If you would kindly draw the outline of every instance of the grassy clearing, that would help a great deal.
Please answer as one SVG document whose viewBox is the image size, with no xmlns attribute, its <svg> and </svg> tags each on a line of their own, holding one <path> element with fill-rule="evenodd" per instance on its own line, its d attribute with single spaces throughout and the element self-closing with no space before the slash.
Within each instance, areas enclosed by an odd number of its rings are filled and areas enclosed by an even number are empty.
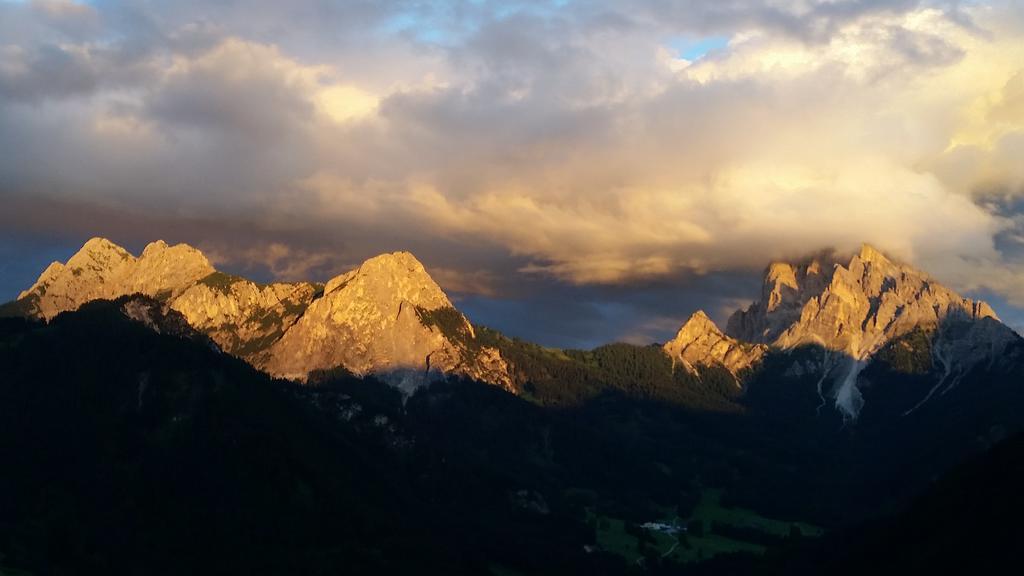
<svg viewBox="0 0 1024 576">
<path fill-rule="evenodd" d="M 704 530 L 687 532 L 684 537 L 658 532 L 648 532 L 655 542 L 644 544 L 659 554 L 682 563 L 700 561 L 723 553 L 746 552 L 759 554 L 767 550 L 764 544 L 726 536 L 712 532 L 712 527 L 716 524 L 754 530 L 776 537 L 788 537 L 793 526 L 797 527 L 803 536 L 820 536 L 823 532 L 820 528 L 806 523 L 785 521 L 764 517 L 751 510 L 725 507 L 720 504 L 721 494 L 720 490 L 705 490 L 699 503 L 690 518 L 683 519 L 669 515 L 659 521 L 669 524 L 675 523 L 680 526 L 686 526 L 699 521 Z M 637 562 L 643 555 L 638 537 L 629 533 L 623 520 L 604 516 L 590 515 L 596 526 L 597 544 L 604 550 L 621 556 L 631 563 Z"/>
<path fill-rule="evenodd" d="M 708 529 L 715 522 L 738 527 L 753 528 L 774 536 L 787 536 L 794 525 L 798 527 L 803 536 L 820 536 L 823 532 L 821 528 L 806 523 L 785 521 L 767 518 L 751 510 L 740 508 L 726 508 L 720 504 L 721 490 L 708 489 L 703 491 L 701 500 L 694 512 L 693 518 L 702 520 Z"/>
<path fill-rule="evenodd" d="M 676 547 L 669 556 L 678 562 L 693 562 L 707 559 L 720 554 L 739 552 L 748 552 L 758 554 L 765 552 L 765 546 L 737 540 L 714 534 L 708 534 L 702 537 L 687 536 L 690 548 L 681 545 Z M 675 539 L 659 533 L 658 537 L 666 539 L 667 543 L 662 554 L 671 549 Z"/>
<path fill-rule="evenodd" d="M 743 551 L 757 553 L 761 553 L 765 550 L 763 546 L 736 540 L 713 534 L 707 534 L 701 537 L 687 536 L 689 548 L 681 544 L 676 536 L 656 532 L 651 534 L 655 542 L 651 547 L 660 555 L 667 555 L 678 562 L 691 562 L 709 558 L 718 554 Z M 597 543 L 602 549 L 623 557 L 630 563 L 636 563 L 642 556 L 639 546 L 638 538 L 626 532 L 624 521 L 606 517 L 607 523 L 599 523 L 597 531 Z"/>
<path fill-rule="evenodd" d="M 619 519 L 600 516 L 598 520 L 598 526 L 596 531 L 597 543 L 602 549 L 625 558 L 632 563 L 641 556 L 638 551 L 638 538 L 625 532 L 625 523 Z"/>
</svg>

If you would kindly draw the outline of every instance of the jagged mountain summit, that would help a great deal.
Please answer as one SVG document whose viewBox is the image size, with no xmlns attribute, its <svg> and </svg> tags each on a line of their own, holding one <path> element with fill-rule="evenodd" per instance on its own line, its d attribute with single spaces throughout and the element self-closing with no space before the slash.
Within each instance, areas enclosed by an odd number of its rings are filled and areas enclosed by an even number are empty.
<svg viewBox="0 0 1024 576">
<path fill-rule="evenodd" d="M 229 353 L 274 376 L 301 381 L 340 369 L 359 375 L 375 375 L 407 392 L 443 374 L 461 375 L 515 391 L 530 383 L 519 381 L 531 371 L 510 361 L 514 353 L 501 354 L 501 340 L 481 339 L 417 259 L 406 251 L 380 255 L 322 285 L 309 282 L 261 284 L 217 271 L 197 249 L 154 241 L 137 257 L 107 240 L 94 238 L 66 263 L 54 262 L 18 300 L 0 308 L 2 312 L 46 320 L 93 300 L 141 294 L 157 301 Z M 822 407 L 830 401 L 845 418 L 856 418 L 864 404 L 861 375 L 879 353 L 893 346 L 923 347 L 936 383 L 908 411 L 949 390 L 977 366 L 1001 363 L 1004 350 L 1022 339 L 1000 322 L 989 305 L 962 297 L 917 269 L 893 260 L 867 245 L 845 260 L 827 252 L 798 262 L 774 262 L 766 268 L 760 300 L 733 314 L 723 332 L 702 312 L 695 312 L 663 349 L 673 364 L 701 379 L 703 367 L 723 367 L 741 390 L 767 358 L 807 350 L 780 378 L 814 374 Z M 124 312 L 142 321 L 153 315 L 137 307 Z"/>
<path fill-rule="evenodd" d="M 722 333 L 714 323 L 704 312 L 699 310 L 693 314 L 681 328 L 673 339 L 664 345 L 665 350 L 674 362 L 680 362 L 689 372 L 697 373 L 697 367 L 718 364 L 724 366 L 732 375 L 737 376 L 750 369 L 759 362 L 767 350 L 765 344 L 750 344 L 741 342 Z"/>
<path fill-rule="evenodd" d="M 265 368 L 272 374 L 289 378 L 300 378 L 311 371 L 343 366 L 358 374 L 385 374 L 391 383 L 405 390 L 419 382 L 423 372 L 457 373 L 511 389 L 507 366 L 494 348 L 474 348 L 475 333 L 472 326 L 454 306 L 416 258 L 406 251 L 372 257 L 355 269 L 330 280 L 324 288 L 322 296 L 310 304 L 303 315 L 268 350 Z"/>
<path fill-rule="evenodd" d="M 342 369 L 358 375 L 375 375 L 406 391 L 445 374 L 461 375 L 511 389 L 507 366 L 497 350 L 477 344 L 473 327 L 455 307 L 417 259 L 406 251 L 380 255 L 322 285 L 308 282 L 261 284 L 217 271 L 199 250 L 183 244 L 168 246 L 163 240 L 149 244 L 138 258 L 105 238 L 93 238 L 65 263 L 53 262 L 33 285 L 15 301 L 0 308 L 0 315 L 16 315 L 48 321 L 61 312 L 72 311 L 90 301 L 140 294 L 160 301 L 166 309 L 181 315 L 192 328 L 206 335 L 222 349 L 273 375 L 301 381 L 318 372 Z M 125 314 L 144 322 L 149 317 L 137 305 L 126 304 Z"/>
<path fill-rule="evenodd" d="M 702 315 L 691 319 L 666 347 L 670 354 L 680 355 L 688 364 L 721 364 L 735 374 L 756 365 L 767 351 L 790 351 L 802 348 L 821 349 L 819 365 L 809 368 L 820 374 L 819 393 L 823 401 L 830 398 L 847 418 L 856 418 L 864 402 L 857 383 L 860 374 L 882 348 L 918 332 L 928 335 L 933 359 L 940 372 L 940 383 L 968 372 L 975 364 L 995 361 L 1006 347 L 1021 339 L 1001 322 L 988 304 L 963 297 L 908 265 L 898 263 L 866 244 L 845 263 L 830 254 L 822 254 L 797 263 L 773 262 L 765 270 L 761 299 L 744 310 L 736 311 L 729 319 L 724 333 Z"/>
<path fill-rule="evenodd" d="M 111 299 L 124 295 L 137 293 L 164 299 L 179 295 L 183 290 L 214 272 L 214 268 L 197 249 L 181 244 L 172 247 L 160 240 L 147 246 L 140 257 L 136 258 L 123 248 L 103 238 L 93 238 L 86 242 L 80 250 L 65 263 L 54 262 L 48 266 L 33 286 L 20 294 L 16 302 L 23 314 L 35 318 L 50 319 L 62 312 L 75 310 L 88 301 L 99 299 Z"/>
<path fill-rule="evenodd" d="M 812 344 L 846 354 L 857 359 L 865 359 L 879 350 L 884 344 L 917 328 L 934 328 L 944 321 L 956 319 L 964 320 L 999 319 L 988 304 L 963 297 L 933 280 L 928 275 L 909 266 L 895 263 L 871 246 L 865 245 L 846 265 L 817 258 L 796 265 L 779 262 L 770 265 L 765 275 L 761 301 L 731 315 L 725 332 L 736 339 L 788 348 Z"/>
</svg>

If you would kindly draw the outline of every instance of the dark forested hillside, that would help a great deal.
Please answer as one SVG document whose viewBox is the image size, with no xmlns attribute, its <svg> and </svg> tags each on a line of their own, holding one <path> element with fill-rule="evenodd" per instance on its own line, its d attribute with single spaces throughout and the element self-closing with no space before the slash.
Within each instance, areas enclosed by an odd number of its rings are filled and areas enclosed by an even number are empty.
<svg viewBox="0 0 1024 576">
<path fill-rule="evenodd" d="M 42 574 L 116 573 L 128 574 L 293 572 L 313 573 L 334 568 L 400 571 L 413 551 L 419 565 L 453 568 L 453 559 L 427 542 L 405 509 L 416 500 L 388 452 L 349 428 L 328 425 L 287 394 L 287 390 L 238 361 L 214 351 L 202 340 L 160 335 L 124 317 L 111 302 L 97 302 L 44 326 L 6 321 L 0 346 L 0 455 L 5 473 L 0 476 L 0 543 L 9 563 Z"/>
<path fill-rule="evenodd" d="M 222 352 L 175 315 L 147 298 L 127 297 L 114 302 L 96 301 L 44 324 L 12 319 L 0 323 L 0 458 L 7 473 L 0 476 L 0 563 L 38 574 L 335 573 L 551 574 L 677 571 L 722 552 L 745 569 L 761 569 L 757 554 L 768 551 L 768 560 L 812 546 L 819 527 L 837 530 L 897 510 L 957 460 L 1012 432 L 1018 408 L 1012 373 L 977 373 L 961 384 L 977 387 L 971 408 L 935 404 L 943 409 L 899 419 L 871 408 L 891 404 L 920 377 L 914 357 L 888 357 L 867 372 L 869 403 L 856 427 L 816 409 L 815 375 L 780 377 L 802 353 L 813 358 L 815 349 L 770 357 L 742 391 L 730 374 L 709 369 L 693 373 L 676 366 L 659 348 L 613 344 L 590 351 L 547 350 L 480 328 L 478 339 L 500 348 L 523 395 L 519 397 L 493 386 L 459 379 L 437 382 L 408 396 L 376 380 L 355 378 L 344 370 L 320 372 L 306 385 L 274 380 Z M 674 535 L 640 527 L 651 522 L 690 528 Z M 945 414 L 951 427 L 932 420 Z"/>
<path fill-rule="evenodd" d="M 699 373 L 692 373 L 680 366 L 676 366 L 659 345 L 639 346 L 622 343 L 604 345 L 589 351 L 550 349 L 518 339 L 509 338 L 494 330 L 482 327 L 477 330 L 479 342 L 498 349 L 511 365 L 513 379 L 527 399 L 544 406 L 567 406 L 578 405 L 605 392 L 614 391 L 636 398 L 646 398 L 697 411 L 722 412 L 738 412 L 742 408 L 736 401 L 741 391 L 735 379 L 722 367 L 702 366 Z"/>
<path fill-rule="evenodd" d="M 336 573 L 482 573 L 498 555 L 494 547 L 511 533 L 534 535 L 528 556 L 544 562 L 541 572 L 551 573 L 584 560 L 585 526 L 550 509 L 545 515 L 529 514 L 508 497 L 510 479 L 491 473 L 470 455 L 463 463 L 450 460 L 449 450 L 421 442 L 391 421 L 403 409 L 398 393 L 374 381 L 341 380 L 314 390 L 268 379 L 240 361 L 215 351 L 204 338 L 161 335 L 121 314 L 122 302 L 95 302 L 44 325 L 5 319 L 0 334 L 0 483 L 0 549 L 4 563 L 39 574 Z M 524 555 L 520 548 L 506 546 L 512 563 Z M 423 427 L 430 426 L 430 401 L 424 400 Z"/>
<path fill-rule="evenodd" d="M 737 555 L 719 558 L 683 571 L 690 576 L 729 574 L 737 576 L 791 576 L 827 574 L 844 575 L 868 574 L 889 575 L 924 574 L 1019 574 L 1019 545 L 1024 534 L 1020 519 L 1024 511 L 1024 499 L 1020 487 L 1024 479 L 1024 436 L 1018 435 L 967 461 L 939 479 L 923 494 L 891 515 L 839 531 L 818 541 L 804 541 L 796 547 L 778 550 L 765 556 Z"/>
<path fill-rule="evenodd" d="M 717 397 L 721 411 L 702 412 L 620 384 L 644 375 L 671 394 L 672 366 L 642 347 L 610 347 L 590 353 L 574 353 L 568 363 L 598 377 L 586 397 L 547 408 L 484 384 L 466 381 L 440 382 L 407 398 L 380 382 L 324 372 L 315 384 L 303 386 L 271 379 L 219 351 L 205 338 L 146 298 L 130 297 L 113 302 L 97 301 L 45 324 L 5 319 L 0 334 L 0 457 L 11 474 L 0 475 L 0 549 L 4 563 L 40 574 L 111 573 L 406 573 L 413 568 L 430 573 L 483 573 L 490 570 L 556 574 L 584 570 L 622 573 L 627 559 L 596 547 L 595 516 L 636 524 L 692 510 L 704 483 L 719 485 L 737 476 L 728 446 L 708 435 L 740 417 L 724 393 Z"/>
</svg>

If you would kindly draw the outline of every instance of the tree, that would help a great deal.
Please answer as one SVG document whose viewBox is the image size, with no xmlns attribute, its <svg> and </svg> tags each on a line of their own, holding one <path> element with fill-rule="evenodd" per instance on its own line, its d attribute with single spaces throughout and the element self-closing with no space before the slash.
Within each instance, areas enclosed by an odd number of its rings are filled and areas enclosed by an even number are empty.
<svg viewBox="0 0 1024 576">
<path fill-rule="evenodd" d="M 700 537 L 704 536 L 705 532 L 705 527 L 703 521 L 698 519 L 694 519 L 689 522 L 688 527 L 688 533 L 696 537 Z"/>
</svg>

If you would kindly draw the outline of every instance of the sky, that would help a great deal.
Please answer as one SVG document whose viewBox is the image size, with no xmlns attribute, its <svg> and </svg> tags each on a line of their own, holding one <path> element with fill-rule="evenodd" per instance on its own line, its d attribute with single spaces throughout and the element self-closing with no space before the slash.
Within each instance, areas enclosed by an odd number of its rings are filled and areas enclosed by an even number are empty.
<svg viewBox="0 0 1024 576">
<path fill-rule="evenodd" d="M 832 248 L 851 252 L 864 241 L 927 272 L 954 289 L 989 301 L 1009 325 L 1024 329 L 1024 3 L 1011 1 L 823 0 L 569 0 L 503 1 L 323 0 L 0 1 L 0 301 L 16 297 L 51 260 L 65 260 L 88 238 L 102 235 L 138 253 L 148 241 L 186 242 L 201 248 L 220 269 L 262 280 L 327 279 L 376 254 L 399 249 L 414 252 L 472 321 L 551 346 L 588 347 L 616 339 L 640 343 L 666 340 L 699 307 L 719 322 L 760 295 L 760 272 L 768 262 Z"/>
</svg>

